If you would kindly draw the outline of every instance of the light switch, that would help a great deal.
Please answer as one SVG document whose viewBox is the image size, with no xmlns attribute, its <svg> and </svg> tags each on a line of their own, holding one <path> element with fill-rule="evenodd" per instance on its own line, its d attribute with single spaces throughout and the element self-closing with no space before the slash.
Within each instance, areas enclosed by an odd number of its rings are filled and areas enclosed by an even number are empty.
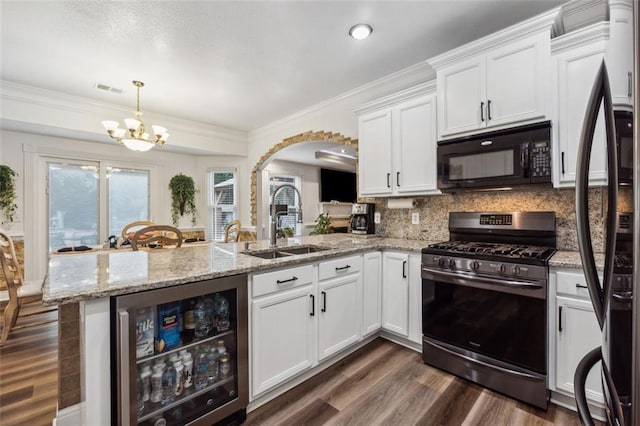
<svg viewBox="0 0 640 426">
<path fill-rule="evenodd" d="M 375 212 L 374 215 L 374 223 L 376 224 L 380 224 L 381 220 L 381 216 L 379 212 Z"/>
<path fill-rule="evenodd" d="M 412 224 L 417 225 L 420 223 L 419 214 L 418 212 L 413 212 L 411 216 Z"/>
</svg>

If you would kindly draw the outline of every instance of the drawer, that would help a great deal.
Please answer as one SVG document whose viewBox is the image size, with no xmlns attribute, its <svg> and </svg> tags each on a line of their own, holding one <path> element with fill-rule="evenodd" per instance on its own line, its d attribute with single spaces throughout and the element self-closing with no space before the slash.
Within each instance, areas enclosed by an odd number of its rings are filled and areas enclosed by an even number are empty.
<svg viewBox="0 0 640 426">
<path fill-rule="evenodd" d="M 320 281 L 348 274 L 361 272 L 362 266 L 362 255 L 357 255 L 332 260 L 320 263 L 318 272 Z"/>
<path fill-rule="evenodd" d="M 585 277 L 583 273 L 579 272 L 578 273 L 561 271 L 556 271 L 556 293 L 576 296 L 587 299 L 590 299 Z"/>
<path fill-rule="evenodd" d="M 315 269 L 313 265 L 308 265 L 255 275 L 252 277 L 252 297 L 256 297 L 283 290 L 311 284 L 314 282 L 315 274 Z"/>
</svg>

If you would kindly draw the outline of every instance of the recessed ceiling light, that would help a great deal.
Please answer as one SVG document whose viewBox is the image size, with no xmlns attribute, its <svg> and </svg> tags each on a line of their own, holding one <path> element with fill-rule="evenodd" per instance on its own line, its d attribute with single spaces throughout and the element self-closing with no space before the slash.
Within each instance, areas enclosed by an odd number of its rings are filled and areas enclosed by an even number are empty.
<svg viewBox="0 0 640 426">
<path fill-rule="evenodd" d="M 372 33 L 373 29 L 370 25 L 366 24 L 357 24 L 350 28 L 349 35 L 355 39 L 361 40 L 366 38 Z"/>
</svg>

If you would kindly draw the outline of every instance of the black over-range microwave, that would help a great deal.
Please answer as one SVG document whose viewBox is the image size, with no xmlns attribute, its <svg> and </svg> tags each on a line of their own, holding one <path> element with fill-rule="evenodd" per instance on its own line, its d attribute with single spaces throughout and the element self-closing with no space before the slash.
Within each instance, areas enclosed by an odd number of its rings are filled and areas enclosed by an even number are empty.
<svg viewBox="0 0 640 426">
<path fill-rule="evenodd" d="M 495 189 L 503 189 L 517 186 L 530 185 L 552 187 L 551 168 L 551 121 L 546 121 L 528 125 L 450 140 L 439 141 L 437 149 L 438 187 L 442 192 L 452 192 L 468 190 Z"/>
</svg>

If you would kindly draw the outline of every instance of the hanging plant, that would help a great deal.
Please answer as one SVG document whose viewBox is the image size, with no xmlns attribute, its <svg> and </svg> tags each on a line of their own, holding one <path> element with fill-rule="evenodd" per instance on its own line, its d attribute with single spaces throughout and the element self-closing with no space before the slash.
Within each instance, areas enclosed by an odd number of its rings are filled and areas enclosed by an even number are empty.
<svg viewBox="0 0 640 426">
<path fill-rule="evenodd" d="M 4 165 L 0 165 L 0 209 L 4 218 L 3 222 L 12 222 L 14 218 L 17 208 L 16 199 L 17 197 L 15 184 L 15 180 L 17 173 L 8 166 Z"/>
<path fill-rule="evenodd" d="M 327 234 L 333 233 L 333 229 L 331 225 L 331 220 L 328 214 L 320 213 L 316 220 L 316 224 L 314 228 L 310 233 L 310 235 L 314 235 Z"/>
<path fill-rule="evenodd" d="M 195 226 L 197 213 L 195 199 L 196 192 L 194 180 L 190 177 L 180 173 L 169 180 L 169 188 L 171 191 L 172 202 L 171 207 L 172 221 L 174 226 L 178 226 L 179 217 L 189 214 L 191 215 L 191 222 L 193 226 Z"/>
</svg>

